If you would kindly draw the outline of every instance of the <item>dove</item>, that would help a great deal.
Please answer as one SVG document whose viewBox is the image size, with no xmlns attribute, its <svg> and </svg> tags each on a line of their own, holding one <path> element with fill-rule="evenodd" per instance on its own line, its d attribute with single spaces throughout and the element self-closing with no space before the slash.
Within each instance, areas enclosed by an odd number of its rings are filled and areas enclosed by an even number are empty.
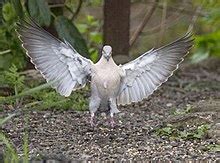
<svg viewBox="0 0 220 163">
<path fill-rule="evenodd" d="M 99 61 L 95 63 L 79 54 L 66 40 L 62 41 L 51 34 L 38 25 L 33 19 L 18 22 L 16 31 L 22 43 L 22 47 L 26 50 L 26 54 L 30 57 L 30 61 L 35 65 L 35 67 L 59 94 L 66 97 L 70 96 L 71 92 L 84 87 L 89 82 L 91 86 L 91 95 L 89 105 L 89 110 L 91 115 L 90 120 L 91 126 L 95 126 L 95 116 L 99 113 L 103 112 L 108 114 L 110 118 L 110 124 L 113 128 L 115 126 L 114 115 L 119 112 L 118 105 L 127 105 L 131 103 L 141 101 L 149 96 L 170 77 L 177 68 L 189 51 L 193 44 L 192 32 L 190 31 L 180 38 L 164 46 L 157 49 L 152 49 L 146 52 L 135 59 L 134 60 L 122 65 L 117 65 L 112 58 L 112 47 L 109 45 L 104 45 L 101 52 L 101 57 Z"/>
</svg>

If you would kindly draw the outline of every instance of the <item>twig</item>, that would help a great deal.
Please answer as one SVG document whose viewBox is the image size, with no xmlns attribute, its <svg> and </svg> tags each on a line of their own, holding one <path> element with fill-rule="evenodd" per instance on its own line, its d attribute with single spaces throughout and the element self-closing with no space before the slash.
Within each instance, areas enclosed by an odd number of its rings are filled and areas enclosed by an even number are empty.
<svg viewBox="0 0 220 163">
<path fill-rule="evenodd" d="M 164 28 L 168 28 L 172 26 L 173 26 L 173 24 L 177 23 L 177 19 L 178 20 L 184 16 L 183 14 L 182 16 L 182 14 L 185 9 L 182 5 L 179 9 L 178 7 L 178 10 L 176 10 L 175 14 L 167 18 L 168 19 L 165 19 L 170 21 L 165 21 L 164 24 L 162 24 L 164 27 Z M 143 32 L 144 34 L 149 33 L 154 33 L 160 31 L 161 27 L 161 24 L 159 25 L 155 27 L 150 30 Z"/>
<path fill-rule="evenodd" d="M 185 8 L 184 9 L 175 7 L 173 6 L 167 6 L 167 10 L 173 12 L 180 12 L 185 14 L 190 15 L 194 14 L 194 9 L 190 10 Z M 206 17 L 204 16 L 208 15 L 204 12 L 199 11 L 198 14 L 198 16 Z M 160 9 L 163 9 L 165 7 L 162 5 L 158 4 L 158 6 L 156 6 Z M 155 3 L 153 2 L 148 2 L 151 3 Z"/>
<path fill-rule="evenodd" d="M 178 20 L 184 16 L 181 15 L 177 17 L 176 18 L 176 14 L 175 16 L 171 16 L 166 20 L 168 21 L 165 21 L 163 25 L 164 25 L 164 28 L 168 28 L 167 29 L 171 27 L 176 23 L 177 23 Z M 160 31 L 161 27 L 161 23 L 160 25 L 154 27 L 148 30 L 141 32 L 145 35 L 146 34 L 152 34 Z"/>
<path fill-rule="evenodd" d="M 199 13 L 200 12 L 202 7 L 200 6 L 198 6 L 193 16 L 190 24 L 188 28 L 188 31 L 192 30 L 196 21 L 198 17 Z"/>
<path fill-rule="evenodd" d="M 74 14 L 74 13 L 71 8 L 66 5 L 65 4 L 65 8 L 72 14 Z"/>
<path fill-rule="evenodd" d="M 76 18 L 80 11 L 82 6 L 83 0 L 79 0 L 79 2 L 76 10 L 74 13 L 73 10 L 71 8 L 66 5 L 65 6 L 65 7 L 72 15 L 70 19 L 72 21 Z"/>
<path fill-rule="evenodd" d="M 79 2 L 76 10 L 74 14 L 73 14 L 71 19 L 72 21 L 76 18 L 80 11 L 82 6 L 83 0 L 79 0 Z"/>
<path fill-rule="evenodd" d="M 52 12 L 51 13 L 52 17 L 55 19 L 56 19 L 56 15 Z"/>
<path fill-rule="evenodd" d="M 63 4 L 53 4 L 49 5 L 49 8 L 55 8 L 64 7 L 66 5 L 62 3 Z"/>
<path fill-rule="evenodd" d="M 149 21 L 155 10 L 157 6 L 159 0 L 155 0 L 150 10 L 145 15 L 142 22 L 141 23 L 138 27 L 137 29 L 131 37 L 130 42 L 130 47 L 134 44 L 140 34 L 145 26 Z"/>
<path fill-rule="evenodd" d="M 7 50 L 2 51 L 1 50 L 0 55 L 6 54 L 11 52 L 11 50 L 9 49 Z"/>
<path fill-rule="evenodd" d="M 158 39 L 157 44 L 158 46 L 161 42 L 163 38 L 165 30 L 165 24 L 167 12 L 167 0 L 164 0 L 163 4 L 163 8 L 161 21 L 160 28 L 159 38 Z"/>
</svg>

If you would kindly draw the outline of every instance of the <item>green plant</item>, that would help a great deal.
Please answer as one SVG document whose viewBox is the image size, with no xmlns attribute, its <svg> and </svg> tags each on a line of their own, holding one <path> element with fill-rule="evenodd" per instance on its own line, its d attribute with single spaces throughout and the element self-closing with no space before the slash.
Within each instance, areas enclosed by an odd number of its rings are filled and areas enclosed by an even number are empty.
<svg viewBox="0 0 220 163">
<path fill-rule="evenodd" d="M 9 68 L 10 69 L 4 72 L 4 77 L 5 81 L 4 79 L 5 84 L 7 84 L 12 87 L 14 88 L 14 94 L 17 95 L 18 95 L 18 91 L 19 93 L 24 87 L 24 76 L 20 75 L 18 71 L 18 68 L 14 65 L 13 65 Z"/>
<path fill-rule="evenodd" d="M 0 133 L 0 142 L 2 142 L 6 147 L 4 154 L 4 162 L 7 163 L 14 162 L 18 162 L 19 159 L 17 158 L 19 158 L 17 154 L 16 150 L 13 146 L 12 142 L 1 132 Z M 15 116 L 15 114 L 9 114 L 11 115 L 6 116 L 8 117 L 0 118 L 0 127 L 1 129 L 2 125 L 9 121 L 11 118 Z"/>
<path fill-rule="evenodd" d="M 0 140 L 5 146 L 3 155 L 5 163 L 12 163 L 10 162 L 18 163 L 19 161 L 19 156 L 11 140 L 5 136 L 6 135 L 1 132 L 0 133 Z M 26 129 L 25 132 L 23 136 L 23 159 L 22 159 L 24 163 L 28 163 L 29 157 L 28 139 L 28 133 Z M 14 114 L 12 114 L 4 118 L 1 118 L 0 120 L 0 127 L 8 121 L 13 117 L 16 115 Z M 25 118 L 25 124 L 27 127 L 27 118 Z"/>
<path fill-rule="evenodd" d="M 1 132 L 0 133 L 0 141 L 6 146 L 4 154 L 4 161 L 5 163 L 9 163 L 13 162 L 18 163 L 19 161 L 19 157 L 16 150 L 13 146 L 11 141 Z"/>
<path fill-rule="evenodd" d="M 13 95 L 17 96 L 19 92 L 23 89 L 24 89 L 24 76 L 20 75 L 16 66 L 14 65 L 13 65 L 8 69 L 10 70 L 4 71 L 4 72 L 2 76 L 3 79 L 5 79 L 1 82 L 3 83 L 14 89 Z M 19 99 L 18 98 L 14 99 L 16 100 L 16 106 L 19 102 Z M 8 101 L 9 103 L 12 101 Z"/>
<path fill-rule="evenodd" d="M 173 125 L 169 124 L 167 124 L 167 125 L 163 127 L 156 130 L 156 134 L 159 136 L 166 136 L 167 138 L 182 139 L 200 139 L 204 138 L 207 134 L 208 131 L 210 127 L 210 125 L 206 124 L 201 125 L 194 128 L 193 131 L 191 128 L 190 130 L 185 128 L 184 130 L 182 127 L 177 127 Z"/>
<path fill-rule="evenodd" d="M 8 104 L 9 103 L 14 103 L 16 99 L 23 98 L 25 97 L 25 99 L 20 107 L 26 109 L 32 108 L 33 107 L 36 109 L 55 109 L 64 110 L 73 108 L 80 111 L 87 110 L 88 106 L 88 99 L 85 95 L 88 91 L 88 87 L 87 87 L 80 91 L 74 92 L 70 97 L 66 98 L 60 95 L 54 90 L 51 88 L 49 88 L 51 83 L 47 83 L 45 84 L 39 85 L 35 87 L 30 89 L 26 89 L 26 90 L 19 93 L 17 95 L 5 97 L 0 99 L 0 103 Z"/>
<path fill-rule="evenodd" d="M 220 57 L 220 30 L 218 30 L 208 34 L 198 35 L 195 38 L 195 45 L 196 50 L 194 54 L 193 54 L 191 58 L 193 63 L 196 63 L 201 61 L 207 58 L 212 55 L 212 56 L 216 56 Z"/>
<path fill-rule="evenodd" d="M 192 106 L 189 104 L 187 104 L 185 109 L 181 110 L 178 109 L 177 111 L 177 109 L 173 111 L 173 114 L 176 115 L 183 115 L 191 112 L 192 110 Z"/>
<path fill-rule="evenodd" d="M 220 152 L 220 145 L 218 144 L 212 144 L 207 146 L 206 145 L 206 150 L 214 152 Z"/>
<path fill-rule="evenodd" d="M 25 128 L 25 132 L 23 136 L 23 161 L 24 163 L 28 163 L 29 161 L 29 150 L 28 137 L 28 133 L 27 128 Z M 28 125 L 28 116 L 26 116 L 25 119 L 25 127 L 29 126 Z"/>
<path fill-rule="evenodd" d="M 102 42 L 102 35 L 100 31 L 99 32 L 100 21 L 96 20 L 93 16 L 89 15 L 87 15 L 85 21 L 77 23 L 76 25 L 81 33 L 85 36 L 88 41 L 89 39 L 88 45 L 89 49 L 90 57 L 94 62 L 98 61 L 99 53 L 98 48 L 99 46 Z"/>
<path fill-rule="evenodd" d="M 200 139 L 207 135 L 207 131 L 209 130 L 210 126 L 211 125 L 206 124 L 204 125 L 198 126 L 196 130 L 193 134 L 193 138 L 197 138 Z"/>
<path fill-rule="evenodd" d="M 19 69 L 23 68 L 26 64 L 25 56 L 23 52 L 23 50 L 20 45 L 20 41 L 18 39 L 14 29 L 14 25 L 18 20 L 18 16 L 16 15 L 20 15 L 22 14 L 17 14 L 18 7 L 20 3 L 19 4 L 20 1 L 15 2 L 15 0 L 13 0 L 13 3 L 12 3 L 9 1 L 3 4 L 2 10 L 0 11 L 2 16 L 3 17 L 2 22 L 0 25 L 0 45 L 1 43 L 0 50 L 0 70 L 7 70 L 12 64 L 16 65 L 18 69 Z M 13 4 L 14 4 L 16 3 L 16 9 Z"/>
<path fill-rule="evenodd" d="M 220 7 L 220 3 L 216 1 L 210 0 L 212 1 L 196 0 L 193 3 L 198 6 L 199 5 L 203 4 L 203 8 L 204 12 L 206 12 L 205 16 L 199 18 L 198 21 L 198 25 L 199 29 L 198 33 L 200 34 L 195 35 L 195 51 L 193 55 L 191 57 L 192 62 L 195 63 L 199 62 L 209 57 L 210 56 L 215 56 L 220 57 L 220 11 L 219 13 Z"/>
<path fill-rule="evenodd" d="M 63 12 L 55 12 L 59 10 L 58 9 L 54 10 L 50 8 L 47 1 L 43 0 L 37 0 L 39 1 L 32 0 L 25 2 L 21 0 L 11 0 L 4 3 L 3 4 L 0 14 L 3 17 L 2 22 L 0 25 L 0 70 L 7 70 L 13 63 L 19 70 L 25 68 L 28 60 L 25 55 L 20 42 L 15 31 L 15 23 L 18 22 L 19 18 L 24 19 L 25 12 L 29 14 L 36 21 L 43 26 L 46 26 L 52 30 L 55 34 L 57 33 L 60 38 L 66 40 L 81 54 L 87 57 L 90 57 L 87 45 L 83 37 L 72 20 L 69 19 L 68 16 L 63 16 Z M 59 9 L 61 11 L 63 9 Z M 53 15 L 53 20 L 52 18 Z"/>
<path fill-rule="evenodd" d="M 48 4 L 45 0 L 28 0 L 28 10 L 30 14 L 30 16 L 36 20 L 40 25 L 44 25 L 49 26 L 51 22 L 51 15 L 50 10 Z"/>
<path fill-rule="evenodd" d="M 2 118 L 0 118 L 0 127 L 8 121 L 13 117 L 15 116 L 15 114 L 11 114 L 6 117 Z"/>
</svg>

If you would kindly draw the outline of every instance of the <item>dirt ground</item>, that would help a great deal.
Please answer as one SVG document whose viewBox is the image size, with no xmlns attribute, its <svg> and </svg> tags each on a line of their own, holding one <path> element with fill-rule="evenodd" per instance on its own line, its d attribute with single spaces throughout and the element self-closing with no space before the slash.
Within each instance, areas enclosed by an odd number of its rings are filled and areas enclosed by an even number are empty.
<svg viewBox="0 0 220 163">
<path fill-rule="evenodd" d="M 26 127 L 29 135 L 29 141 L 30 157 L 37 159 L 75 160 L 170 160 L 181 160 L 185 159 L 190 160 L 220 160 L 220 152 L 216 151 L 207 150 L 206 147 L 220 143 L 220 115 L 220 60 L 213 59 L 198 65 L 192 65 L 186 64 L 182 65 L 178 71 L 149 98 L 137 104 L 119 107 L 121 112 L 114 117 L 117 124 L 115 128 L 111 128 L 106 117 L 102 115 L 97 118 L 98 126 L 92 129 L 88 122 L 90 116 L 89 112 L 77 112 L 72 109 L 67 111 L 59 111 L 55 110 L 39 111 L 34 109 L 28 114 L 21 114 L 2 127 L 3 131 L 12 141 L 20 154 L 22 154 L 23 135 Z M 187 128 L 190 127 L 189 123 L 204 123 L 209 123 L 213 126 L 218 126 L 219 128 L 212 132 L 204 139 L 192 139 L 187 140 L 181 139 L 170 139 L 167 137 L 155 135 L 155 131 L 168 123 L 180 123 Z M 182 110 L 191 105 L 193 109 L 193 113 L 179 116 L 173 114 L 173 110 Z M 24 125 L 24 118 L 28 116 L 28 125 Z M 1 112 L 4 115 L 13 112 L 13 110 Z M 0 145 L 0 152 L 4 147 Z"/>
</svg>

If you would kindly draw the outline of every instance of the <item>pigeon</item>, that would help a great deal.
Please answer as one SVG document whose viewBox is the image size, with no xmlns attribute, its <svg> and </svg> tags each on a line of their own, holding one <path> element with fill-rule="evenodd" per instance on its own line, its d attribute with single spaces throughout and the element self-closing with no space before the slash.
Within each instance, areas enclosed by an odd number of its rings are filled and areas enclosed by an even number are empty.
<svg viewBox="0 0 220 163">
<path fill-rule="evenodd" d="M 24 48 L 31 61 L 42 75 L 60 95 L 67 97 L 74 91 L 82 88 L 89 82 L 91 86 L 91 95 L 89 105 L 89 110 L 91 115 L 90 119 L 90 123 L 93 127 L 96 125 L 95 120 L 96 115 L 103 112 L 109 115 L 110 125 L 114 128 L 114 114 L 120 112 L 118 109 L 118 105 L 126 105 L 135 102 L 141 101 L 149 96 L 163 83 L 167 81 L 168 79 L 178 67 L 188 53 L 193 44 L 192 32 L 190 31 L 180 38 L 171 43 L 157 49 L 152 49 L 146 52 L 135 59 L 134 60 L 122 65 L 117 65 L 112 58 L 112 47 L 109 45 L 104 45 L 101 51 L 101 57 L 99 61 L 95 63 L 79 54 L 67 40 L 62 41 L 57 38 L 45 30 L 33 20 L 31 19 L 18 22 L 16 30 Z"/>
</svg>

